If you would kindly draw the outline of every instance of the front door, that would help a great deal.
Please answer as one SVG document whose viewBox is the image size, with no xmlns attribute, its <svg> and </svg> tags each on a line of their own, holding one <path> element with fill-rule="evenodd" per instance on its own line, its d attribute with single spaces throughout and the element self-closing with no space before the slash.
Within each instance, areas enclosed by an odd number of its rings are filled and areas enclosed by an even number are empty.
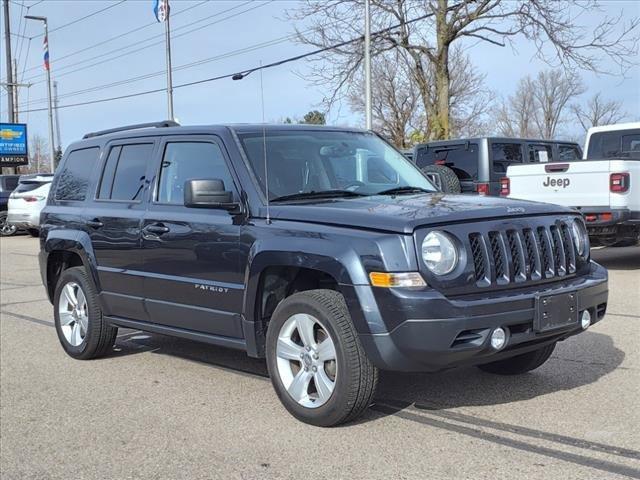
<svg viewBox="0 0 640 480">
<path fill-rule="evenodd" d="M 243 273 L 241 269 L 239 242 L 241 217 L 222 210 L 184 207 L 184 184 L 189 179 L 222 179 L 226 189 L 232 192 L 238 202 L 238 192 L 223 148 L 216 136 L 179 136 L 165 138 L 159 149 L 153 195 L 143 219 L 142 237 L 145 277 L 145 303 L 151 322 L 182 329 L 229 337 L 242 338 L 240 317 L 243 295 Z"/>
</svg>

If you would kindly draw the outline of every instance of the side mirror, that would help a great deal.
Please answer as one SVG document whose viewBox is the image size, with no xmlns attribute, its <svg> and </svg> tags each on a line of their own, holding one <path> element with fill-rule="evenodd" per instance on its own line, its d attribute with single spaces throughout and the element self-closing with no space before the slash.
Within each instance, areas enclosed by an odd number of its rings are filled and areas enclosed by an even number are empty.
<svg viewBox="0 0 640 480">
<path fill-rule="evenodd" d="M 184 191 L 184 206 L 192 208 L 199 208 L 222 209 L 231 211 L 238 209 L 238 204 L 233 202 L 233 195 L 231 191 L 226 191 L 223 180 L 217 179 L 196 179 L 186 181 Z"/>
</svg>

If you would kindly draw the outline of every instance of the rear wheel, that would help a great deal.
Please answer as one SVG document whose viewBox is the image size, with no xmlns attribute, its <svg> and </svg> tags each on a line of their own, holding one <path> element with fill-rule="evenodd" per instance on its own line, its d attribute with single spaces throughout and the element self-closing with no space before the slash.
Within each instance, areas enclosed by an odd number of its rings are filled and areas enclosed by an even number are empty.
<svg viewBox="0 0 640 480">
<path fill-rule="evenodd" d="M 4 212 L 0 212 L 0 236 L 10 236 L 16 233 L 17 229 L 16 225 L 11 225 L 7 223 L 7 217 L 8 215 L 6 211 L 2 211 Z"/>
<path fill-rule="evenodd" d="M 31 228 L 27 230 L 30 236 L 35 238 L 39 237 L 40 232 L 39 229 Z"/>
<path fill-rule="evenodd" d="M 112 349 L 117 333 L 117 328 L 110 325 L 104 320 L 95 288 L 82 267 L 75 267 L 65 270 L 61 275 L 54 294 L 54 313 L 56 329 L 60 343 L 66 352 L 71 356 L 77 359 L 89 359 L 105 355 Z"/>
<path fill-rule="evenodd" d="M 533 370 L 544 364 L 550 357 L 554 350 L 556 342 L 537 350 L 513 357 L 486 364 L 479 365 L 478 368 L 489 373 L 504 375 L 511 375 L 522 374 Z"/>
<path fill-rule="evenodd" d="M 272 383 L 280 400 L 290 413 L 303 422 L 318 426 L 333 426 L 355 419 L 370 405 L 377 385 L 378 373 L 365 354 L 353 326 L 343 296 L 332 290 L 312 290 L 294 294 L 282 301 L 275 310 L 268 329 L 266 349 L 267 363 Z"/>
</svg>

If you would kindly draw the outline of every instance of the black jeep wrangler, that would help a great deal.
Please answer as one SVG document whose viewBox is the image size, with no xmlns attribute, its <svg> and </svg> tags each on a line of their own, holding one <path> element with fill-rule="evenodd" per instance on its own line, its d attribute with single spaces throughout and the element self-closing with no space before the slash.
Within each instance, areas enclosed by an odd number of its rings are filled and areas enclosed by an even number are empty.
<svg viewBox="0 0 640 480">
<path fill-rule="evenodd" d="M 478 365 L 486 371 L 502 374 L 525 373 L 545 363 L 557 342 L 581 332 L 604 317 L 608 297 L 607 270 L 590 260 L 588 238 L 580 215 L 559 206 L 486 197 L 448 195 L 437 191 L 418 168 L 376 134 L 368 131 L 310 126 L 271 126 L 255 125 L 182 127 L 170 121 L 91 133 L 68 148 L 57 171 L 41 221 L 41 274 L 54 310 L 57 333 L 64 350 L 75 359 L 90 359 L 110 352 L 119 326 L 186 338 L 246 351 L 251 357 L 265 357 L 273 384 L 284 406 L 296 417 L 313 425 L 332 426 L 355 418 L 372 403 L 379 369 L 402 371 L 434 371 L 462 365 Z"/>
</svg>

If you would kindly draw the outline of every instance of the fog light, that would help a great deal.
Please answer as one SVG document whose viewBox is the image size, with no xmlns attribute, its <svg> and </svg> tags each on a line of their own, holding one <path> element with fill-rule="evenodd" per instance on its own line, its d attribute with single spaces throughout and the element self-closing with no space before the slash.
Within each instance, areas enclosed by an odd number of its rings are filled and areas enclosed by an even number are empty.
<svg viewBox="0 0 640 480">
<path fill-rule="evenodd" d="M 492 332 L 490 341 L 492 349 L 498 350 L 502 349 L 505 345 L 507 336 L 505 331 L 502 327 L 498 327 Z"/>
<path fill-rule="evenodd" d="M 588 310 L 584 310 L 581 316 L 581 323 L 582 329 L 586 330 L 590 325 L 591 323 L 591 315 L 589 311 Z"/>
</svg>

